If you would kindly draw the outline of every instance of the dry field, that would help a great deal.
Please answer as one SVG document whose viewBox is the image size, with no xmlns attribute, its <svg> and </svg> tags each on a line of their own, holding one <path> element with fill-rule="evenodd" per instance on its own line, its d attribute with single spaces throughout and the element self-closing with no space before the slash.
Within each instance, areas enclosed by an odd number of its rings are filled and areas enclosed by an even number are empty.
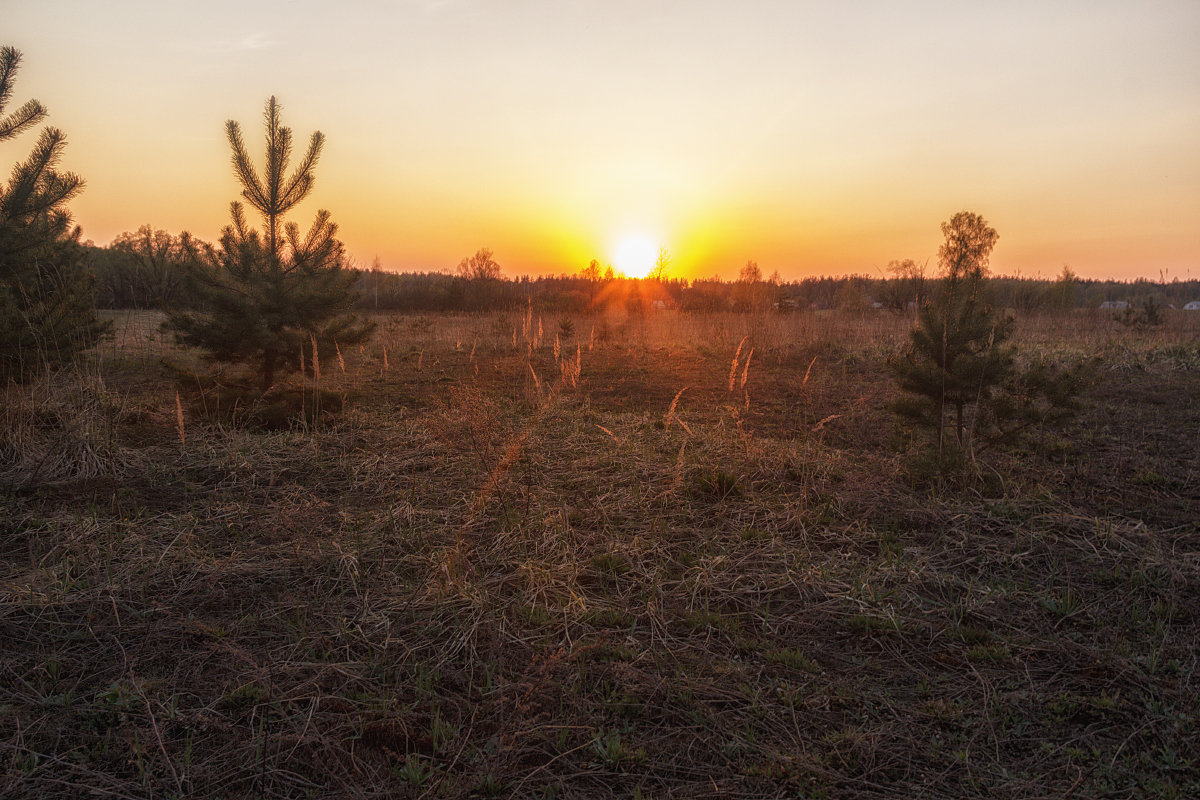
<svg viewBox="0 0 1200 800">
<path fill-rule="evenodd" d="M 6 798 L 591 797 L 883 798 L 1200 797 L 1200 314 L 1172 313 L 1161 328 L 1136 331 L 1099 315 L 1021 320 L 1016 338 L 1025 358 L 1100 358 L 1078 422 L 1013 452 L 987 454 L 974 475 L 954 481 L 928 475 L 885 406 L 895 392 L 883 362 L 903 342 L 909 321 L 889 315 L 560 317 L 532 314 L 384 317 L 372 343 L 321 364 L 321 377 L 295 383 L 312 413 L 302 417 L 201 377 L 193 356 L 174 350 L 149 314 L 117 314 L 117 337 L 74 373 L 5 394 L 0 420 L 0 795 Z"/>
</svg>

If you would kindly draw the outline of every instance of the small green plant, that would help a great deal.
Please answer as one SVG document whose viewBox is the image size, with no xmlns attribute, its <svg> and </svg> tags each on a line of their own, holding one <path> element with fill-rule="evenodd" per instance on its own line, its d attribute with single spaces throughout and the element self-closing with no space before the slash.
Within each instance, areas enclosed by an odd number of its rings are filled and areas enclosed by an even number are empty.
<svg viewBox="0 0 1200 800">
<path fill-rule="evenodd" d="M 592 565 L 604 579 L 612 581 L 630 572 L 630 566 L 628 562 L 621 554 L 611 551 L 596 555 L 591 560 Z"/>
<path fill-rule="evenodd" d="M 973 662 L 980 663 L 991 663 L 996 664 L 1008 661 L 1010 657 L 1010 651 L 1006 644 L 977 644 L 970 647 L 967 654 L 968 659 Z"/>
<path fill-rule="evenodd" d="M 848 624 L 852 630 L 861 634 L 871 636 L 899 632 L 899 626 L 898 622 L 882 617 L 870 615 L 855 614 L 849 617 Z"/>
<path fill-rule="evenodd" d="M 442 718 L 439 711 L 435 710 L 431 720 L 430 729 L 430 736 L 436 751 L 442 752 L 446 749 L 457 734 L 457 729 L 451 724 Z"/>
<path fill-rule="evenodd" d="M 485 797 L 499 797 L 504 791 L 505 785 L 504 781 L 491 772 L 487 772 L 478 782 L 475 787 L 475 792 Z"/>
<path fill-rule="evenodd" d="M 107 710 L 119 712 L 129 712 L 133 707 L 135 698 L 128 688 L 118 683 L 113 683 L 106 689 L 98 693 L 95 697 L 96 704 Z"/>
<path fill-rule="evenodd" d="M 615 768 L 627 763 L 639 763 L 645 760 L 646 752 L 644 748 L 632 748 L 623 740 L 620 732 L 602 732 L 593 740 L 592 747 L 593 751 L 605 765 Z"/>
<path fill-rule="evenodd" d="M 415 788 L 419 788 L 428 782 L 433 773 L 431 769 L 420 756 L 408 755 L 403 766 L 395 767 L 395 773 L 400 780 Z"/>
<path fill-rule="evenodd" d="M 819 665 L 798 648 L 772 650 L 767 653 L 766 659 L 768 663 L 783 665 L 793 669 L 817 675 L 821 671 Z"/>
<path fill-rule="evenodd" d="M 221 700 L 221 704 L 224 708 L 234 711 L 246 711 L 267 701 L 268 695 L 266 688 L 254 683 L 248 683 L 238 687 L 225 695 Z"/>
<path fill-rule="evenodd" d="M 1069 586 L 1061 591 L 1045 595 L 1041 599 L 1041 604 L 1048 610 L 1061 617 L 1069 617 L 1079 612 L 1083 606 L 1081 600 L 1076 592 Z"/>
</svg>

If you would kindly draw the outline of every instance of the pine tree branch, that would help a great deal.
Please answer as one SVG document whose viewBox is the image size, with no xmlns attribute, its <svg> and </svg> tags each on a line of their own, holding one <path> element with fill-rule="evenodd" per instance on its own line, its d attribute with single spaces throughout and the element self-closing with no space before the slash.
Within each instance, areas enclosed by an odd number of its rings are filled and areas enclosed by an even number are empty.
<svg viewBox="0 0 1200 800">
<path fill-rule="evenodd" d="M 29 100 L 22 106 L 0 121 L 0 142 L 13 138 L 38 123 L 48 115 L 47 111 L 37 100 Z M 0 103 L 0 111 L 4 107 Z"/>
<path fill-rule="evenodd" d="M 267 199 L 263 190 L 263 186 L 247 153 L 239 125 L 236 121 L 230 120 L 226 122 L 227 135 L 232 151 L 232 163 L 236 177 L 243 186 L 243 197 L 257 209 L 264 212 L 267 205 Z"/>
<path fill-rule="evenodd" d="M 282 192 L 282 210 L 286 211 L 301 201 L 311 190 L 315 182 L 313 171 L 319 158 L 324 142 L 324 135 L 319 131 L 313 133 L 308 150 L 287 185 Z"/>
</svg>

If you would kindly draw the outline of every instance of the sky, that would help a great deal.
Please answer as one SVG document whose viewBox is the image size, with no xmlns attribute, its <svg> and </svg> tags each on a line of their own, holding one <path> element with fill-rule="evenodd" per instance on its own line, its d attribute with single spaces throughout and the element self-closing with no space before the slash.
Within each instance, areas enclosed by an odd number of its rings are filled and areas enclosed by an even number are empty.
<svg viewBox="0 0 1200 800">
<path fill-rule="evenodd" d="M 311 195 L 288 216 L 305 229 L 321 207 L 330 210 L 353 261 L 399 271 L 444 271 L 486 246 L 507 275 L 575 273 L 593 259 L 636 273 L 628 253 L 667 249 L 672 277 L 734 277 L 749 259 L 789 280 L 815 275 L 885 275 L 889 261 L 911 258 L 935 268 L 941 223 L 962 209 L 981 214 L 1000 234 L 991 265 L 996 274 L 1053 277 L 1066 265 L 1085 278 L 1200 279 L 1200 4 L 1197 0 L 793 1 L 627 0 L 255 0 L 192 2 L 4 0 L 1 41 L 24 55 L 8 110 L 36 97 L 70 141 L 61 166 L 85 177 L 88 188 L 70 205 L 87 238 L 101 244 L 143 225 L 216 241 L 241 190 L 230 165 L 224 121 L 238 120 L 253 157 L 261 159 L 264 102 L 276 95 L 301 151 L 315 129 L 327 137 Z M 0 172 L 28 155 L 37 134 L 0 143 Z"/>
</svg>

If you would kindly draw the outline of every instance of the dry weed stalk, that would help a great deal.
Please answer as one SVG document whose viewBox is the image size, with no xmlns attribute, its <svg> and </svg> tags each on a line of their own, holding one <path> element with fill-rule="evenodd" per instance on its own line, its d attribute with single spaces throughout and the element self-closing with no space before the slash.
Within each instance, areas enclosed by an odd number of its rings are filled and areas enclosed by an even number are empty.
<svg viewBox="0 0 1200 800">
<path fill-rule="evenodd" d="M 831 414 L 818 422 L 812 429 L 813 432 L 819 432 L 829 423 L 841 417 L 841 414 Z"/>
<path fill-rule="evenodd" d="M 685 386 L 679 390 L 673 398 L 664 417 L 664 428 L 669 429 L 673 420 L 678 419 L 675 415 L 675 411 L 679 400 L 682 395 L 689 387 Z M 684 423 L 680 420 L 681 425 Z"/>
<path fill-rule="evenodd" d="M 577 346 L 577 351 L 574 358 L 569 357 L 560 361 L 559 364 L 561 377 L 563 384 L 577 389 L 579 379 L 581 375 L 581 348 Z"/>
<path fill-rule="evenodd" d="M 385 344 L 382 348 L 382 353 L 383 369 L 386 374 L 389 370 L 389 363 L 387 349 Z"/>
<path fill-rule="evenodd" d="M 344 359 L 339 346 L 337 342 L 335 342 L 335 350 L 340 371 L 343 375 L 346 374 L 346 367 Z"/>
<path fill-rule="evenodd" d="M 746 358 L 740 381 L 740 388 L 745 389 L 748 378 L 748 372 L 751 361 L 754 354 L 754 348 L 751 348 Z"/>
<path fill-rule="evenodd" d="M 175 392 L 175 408 L 176 414 L 175 419 L 177 432 L 180 442 L 181 447 L 186 446 L 186 435 L 183 412 L 180 395 L 178 391 Z"/>
<path fill-rule="evenodd" d="M 682 485 L 682 479 L 685 451 L 687 440 L 686 438 L 681 444 L 677 457 L 673 473 L 672 484 L 671 489 L 673 493 L 677 493 Z"/>
<path fill-rule="evenodd" d="M 736 381 L 740 355 L 743 346 L 748 337 L 744 336 L 739 343 L 732 360 L 728 380 L 728 391 L 732 392 L 734 388 Z"/>
<path fill-rule="evenodd" d="M 317 341 L 314 334 L 310 333 L 310 341 L 312 349 L 312 356 L 311 363 L 314 380 L 319 384 L 321 379 L 321 369 Z"/>
<path fill-rule="evenodd" d="M 807 384 L 812 369 L 818 357 L 814 356 L 810 362 L 807 368 L 802 382 L 802 386 Z"/>
<path fill-rule="evenodd" d="M 599 428 L 603 432 L 610 436 L 616 444 L 620 445 L 624 442 L 618 437 L 609 429 L 603 425 L 595 424 L 595 427 Z"/>
<path fill-rule="evenodd" d="M 537 400 L 540 404 L 541 400 L 541 382 L 536 372 L 533 367 L 531 362 L 526 362 L 534 381 Z"/>
</svg>

